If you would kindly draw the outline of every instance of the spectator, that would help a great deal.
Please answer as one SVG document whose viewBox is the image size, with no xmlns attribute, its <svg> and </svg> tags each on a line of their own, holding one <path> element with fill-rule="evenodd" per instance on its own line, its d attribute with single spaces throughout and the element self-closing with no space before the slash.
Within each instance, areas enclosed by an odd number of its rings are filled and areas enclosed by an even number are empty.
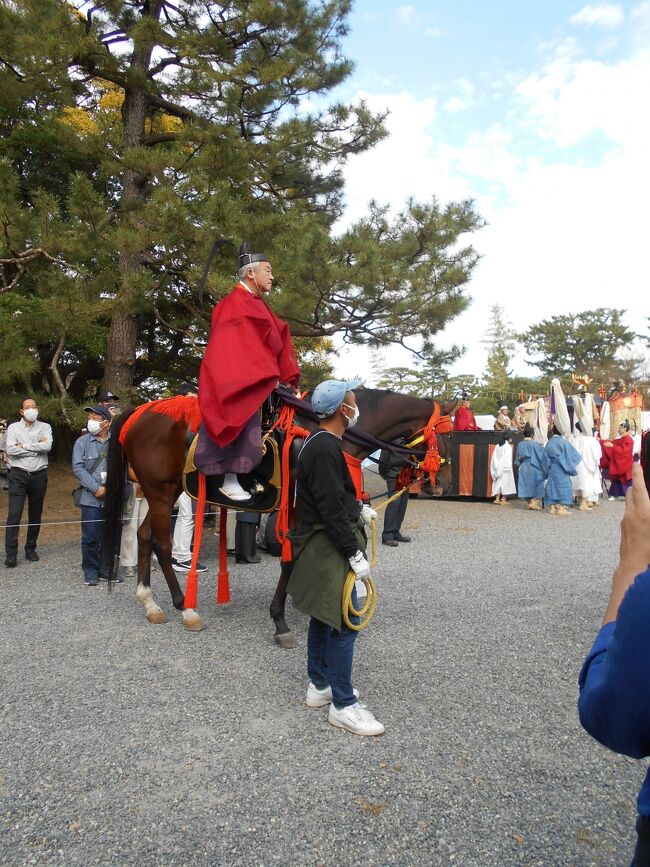
<svg viewBox="0 0 650 867">
<path fill-rule="evenodd" d="M 108 569 L 102 558 L 101 544 L 102 532 L 102 511 L 104 503 L 107 464 L 106 460 L 110 436 L 110 429 L 113 417 L 108 407 L 102 404 L 91 407 L 86 407 L 84 411 L 88 413 L 86 429 L 88 431 L 77 439 L 73 448 L 72 463 L 73 472 L 82 487 L 81 500 L 81 534 L 82 566 L 85 586 L 96 586 L 100 577 L 105 580 Z"/>
<path fill-rule="evenodd" d="M 97 399 L 97 405 L 106 406 L 113 417 L 114 417 L 120 414 L 121 410 L 119 403 L 119 397 L 109 390 L 98 392 Z"/>
<path fill-rule="evenodd" d="M 0 475 L 2 478 L 2 489 L 6 491 L 8 488 L 7 476 L 9 467 L 6 451 L 6 441 L 7 423 L 5 419 L 0 419 Z"/>
<path fill-rule="evenodd" d="M 19 528 L 26 498 L 28 502 L 28 526 L 25 545 L 25 559 L 34 563 L 40 559 L 36 549 L 40 529 L 43 504 L 47 488 L 48 454 L 52 447 L 52 431 L 50 425 L 38 420 L 38 406 L 33 398 L 24 398 L 19 409 L 21 420 L 8 426 L 6 437 L 6 451 L 9 463 L 8 480 L 8 507 L 7 526 L 5 535 L 6 567 L 15 567 L 17 563 Z"/>
<path fill-rule="evenodd" d="M 405 516 L 409 500 L 408 493 L 404 493 L 397 499 L 388 505 L 385 510 L 382 534 L 382 544 L 391 547 L 397 547 L 399 542 L 406 543 L 411 542 L 411 537 L 402 534 L 401 529 Z M 390 450 L 385 449 L 380 452 L 378 467 L 379 473 L 386 483 L 388 497 L 394 496 L 398 489 L 398 478 L 402 470 L 414 466 L 409 460 L 396 454 Z M 393 444 L 404 445 L 404 439 L 395 439 Z"/>
<path fill-rule="evenodd" d="M 636 464 L 632 470 L 632 489 L 627 495 L 621 530 L 619 562 L 614 572 L 610 599 L 603 620 L 602 626 L 584 663 L 579 678 L 580 695 L 578 708 L 581 723 L 591 736 L 613 751 L 638 759 L 650 756 L 650 632 L 648 628 L 650 613 L 650 504 L 641 467 Z M 633 867 L 648 867 L 650 863 L 650 771 L 648 771 L 637 798 L 638 817 L 636 825 L 637 841 Z"/>
<path fill-rule="evenodd" d="M 237 563 L 250 564 L 257 564 L 261 562 L 261 558 L 257 553 L 256 536 L 260 515 L 256 513 L 237 511 L 236 516 L 235 543 L 235 559 Z"/>
<path fill-rule="evenodd" d="M 132 489 L 124 504 L 122 519 L 122 529 L 119 560 L 122 578 L 134 578 L 137 574 L 138 552 L 138 544 L 137 533 L 148 512 L 148 504 L 138 483 L 132 482 Z"/>
<path fill-rule="evenodd" d="M 183 491 L 179 496 L 174 506 L 178 510 L 173 535 L 172 558 L 172 565 L 176 571 L 188 571 L 191 566 L 193 537 L 194 533 L 194 519 L 193 502 L 187 493 Z M 191 397 L 198 397 L 198 387 L 195 383 L 184 382 L 177 391 L 178 396 Z M 197 572 L 207 572 L 207 567 L 199 562 L 197 566 Z"/>
</svg>

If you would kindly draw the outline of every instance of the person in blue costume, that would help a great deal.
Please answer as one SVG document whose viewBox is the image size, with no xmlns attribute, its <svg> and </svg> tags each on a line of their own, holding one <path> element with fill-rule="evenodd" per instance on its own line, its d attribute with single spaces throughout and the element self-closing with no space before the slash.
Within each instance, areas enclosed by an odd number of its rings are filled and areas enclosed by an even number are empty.
<svg viewBox="0 0 650 867">
<path fill-rule="evenodd" d="M 544 449 L 542 461 L 543 472 L 547 482 L 545 496 L 546 501 L 549 505 L 549 514 L 562 516 L 570 514 L 569 507 L 572 503 L 573 495 L 571 477 L 576 475 L 578 465 L 582 459 L 581 455 L 571 444 L 560 436 L 558 429 L 554 425 L 552 429 L 552 435 Z"/>
<path fill-rule="evenodd" d="M 544 473 L 542 465 L 544 450 L 543 446 L 534 440 L 534 430 L 527 422 L 523 430 L 524 439 L 517 445 L 514 463 L 519 468 L 517 488 L 519 498 L 528 500 L 528 509 L 535 510 L 542 510 L 541 502 L 544 497 Z"/>
<path fill-rule="evenodd" d="M 580 672 L 579 681 L 580 693 L 578 707 L 581 724 L 592 737 L 613 751 L 638 759 L 650 757 L 650 600 L 650 502 L 641 467 L 636 463 L 632 471 L 632 487 L 627 496 L 624 516 L 622 521 L 619 561 L 613 576 L 611 595 L 600 630 Z M 650 867 L 650 770 L 637 796 L 638 817 L 636 825 L 637 841 L 632 867 Z"/>
</svg>

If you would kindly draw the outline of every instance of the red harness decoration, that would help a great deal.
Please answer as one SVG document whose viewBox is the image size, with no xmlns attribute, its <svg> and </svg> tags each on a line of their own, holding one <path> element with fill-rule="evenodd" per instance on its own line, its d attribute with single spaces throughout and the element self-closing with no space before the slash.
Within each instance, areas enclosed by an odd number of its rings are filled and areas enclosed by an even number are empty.
<svg viewBox="0 0 650 867">
<path fill-rule="evenodd" d="M 358 500 L 364 501 L 367 499 L 367 495 L 363 490 L 363 481 L 362 464 L 361 460 L 345 452 L 342 452 L 355 487 L 356 496 Z"/>
<path fill-rule="evenodd" d="M 290 457 L 291 449 L 294 439 L 299 438 L 306 439 L 309 435 L 309 431 L 294 424 L 295 409 L 285 404 L 279 414 L 275 427 L 284 432 L 285 436 L 281 458 L 281 495 L 275 531 L 276 537 L 282 547 L 281 562 L 290 562 L 292 558 L 291 540 L 287 537 L 290 529 Z"/>
<path fill-rule="evenodd" d="M 441 461 L 437 443 L 437 437 L 438 433 L 445 433 L 453 430 L 453 425 L 449 415 L 441 416 L 439 405 L 435 403 L 433 412 L 423 431 L 423 438 L 427 446 L 427 451 L 421 466 L 422 471 L 429 474 L 432 483 L 435 483 L 436 477 L 441 465 Z"/>
</svg>

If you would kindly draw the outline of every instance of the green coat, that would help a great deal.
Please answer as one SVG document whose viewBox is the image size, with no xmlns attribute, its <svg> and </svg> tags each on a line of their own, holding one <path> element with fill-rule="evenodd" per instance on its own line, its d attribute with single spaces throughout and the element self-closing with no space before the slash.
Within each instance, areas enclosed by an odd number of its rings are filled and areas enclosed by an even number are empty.
<svg viewBox="0 0 650 867">
<path fill-rule="evenodd" d="M 293 549 L 293 569 L 286 589 L 296 608 L 339 631 L 342 627 L 342 603 L 344 582 L 350 569 L 349 562 L 333 543 L 323 524 L 301 525 L 290 532 Z M 367 540 L 360 521 L 354 531 L 361 551 L 365 553 Z"/>
</svg>

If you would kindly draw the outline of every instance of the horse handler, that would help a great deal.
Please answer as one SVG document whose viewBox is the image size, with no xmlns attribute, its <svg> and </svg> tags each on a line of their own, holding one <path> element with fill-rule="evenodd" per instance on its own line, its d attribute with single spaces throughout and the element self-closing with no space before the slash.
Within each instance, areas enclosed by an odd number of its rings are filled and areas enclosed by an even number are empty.
<svg viewBox="0 0 650 867">
<path fill-rule="evenodd" d="M 351 680 L 354 646 L 357 633 L 345 625 L 342 618 L 343 588 L 347 574 L 351 568 L 359 579 L 369 576 L 364 525 L 369 525 L 376 513 L 368 506 L 361 506 L 342 452 L 341 438 L 346 429 L 356 424 L 359 414 L 353 389 L 359 385 L 359 381 L 344 382 L 329 380 L 317 386 L 312 395 L 312 408 L 321 419 L 320 428 L 305 441 L 298 460 L 296 495 L 297 526 L 291 533 L 294 566 L 287 589 L 297 608 L 311 615 L 308 634 L 307 654 L 308 684 L 305 704 L 315 708 L 329 705 L 328 721 L 333 725 L 363 736 L 382 735 L 386 729 L 358 700 L 358 692 L 353 689 Z M 352 604 L 358 609 L 356 590 L 352 591 Z"/>
</svg>

